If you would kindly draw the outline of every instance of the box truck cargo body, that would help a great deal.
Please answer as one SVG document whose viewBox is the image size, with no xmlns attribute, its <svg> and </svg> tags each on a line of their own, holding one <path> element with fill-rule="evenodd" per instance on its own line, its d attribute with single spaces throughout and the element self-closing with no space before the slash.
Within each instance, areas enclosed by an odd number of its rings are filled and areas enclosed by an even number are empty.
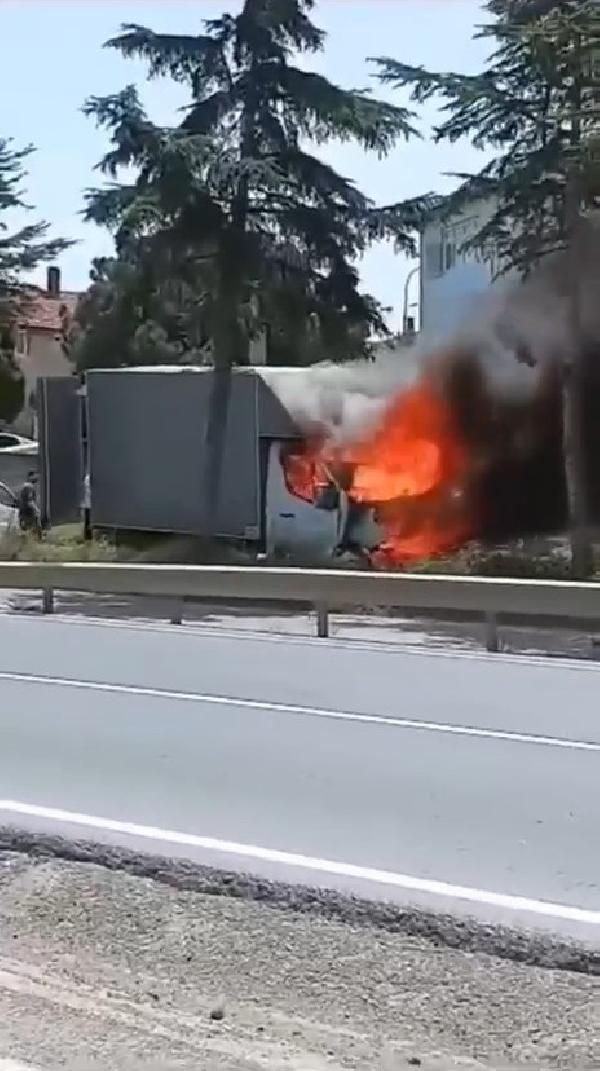
<svg viewBox="0 0 600 1071">
<path fill-rule="evenodd" d="M 115 532 L 145 532 L 168 535 L 200 536 L 204 529 L 204 448 L 212 384 L 211 368 L 156 368 L 91 370 L 86 374 L 84 410 L 80 418 L 81 431 L 75 443 L 72 420 L 68 422 L 69 442 L 65 442 L 65 411 L 71 412 L 80 385 L 75 377 L 54 382 L 51 394 L 39 392 L 45 403 L 40 449 L 50 524 L 72 519 L 83 502 L 83 474 L 89 473 L 89 502 L 93 529 Z M 236 369 L 233 374 L 222 467 L 219 509 L 211 527 L 215 537 L 249 543 L 270 554 L 302 552 L 328 556 L 335 549 L 344 525 L 346 505 L 342 494 L 330 509 L 318 509 L 290 493 L 286 485 L 281 458 L 282 447 L 302 438 L 300 431 L 277 394 L 277 378 L 307 370 L 271 369 L 265 377 L 258 368 Z M 66 503 L 64 490 L 67 485 L 73 491 L 73 480 L 80 482 L 79 494 Z"/>
<path fill-rule="evenodd" d="M 203 454 L 211 391 L 212 371 L 187 368 L 153 369 L 91 370 L 86 378 L 92 524 L 96 527 L 196 535 L 202 534 L 204 517 Z M 228 538 L 258 540 L 261 528 L 261 471 L 267 462 L 262 458 L 261 438 L 271 430 L 269 416 L 261 402 L 260 382 L 254 374 L 233 374 L 221 475 L 221 490 L 218 513 L 212 524 L 214 534 Z"/>
</svg>

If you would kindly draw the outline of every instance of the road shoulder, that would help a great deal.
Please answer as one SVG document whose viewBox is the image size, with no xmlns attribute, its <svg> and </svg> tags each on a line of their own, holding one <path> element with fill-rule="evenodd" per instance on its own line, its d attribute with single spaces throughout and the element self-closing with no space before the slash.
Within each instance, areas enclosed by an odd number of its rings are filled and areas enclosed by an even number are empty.
<svg viewBox="0 0 600 1071">
<path fill-rule="evenodd" d="M 378 1067 L 390 1071 L 411 1067 L 501 1066 L 526 1061 L 546 1067 L 594 1065 L 600 1058 L 600 978 L 581 973 L 521 965 L 486 954 L 445 947 L 440 942 L 358 920 L 353 923 L 297 903 L 291 908 L 241 896 L 223 895 L 223 886 L 202 892 L 96 865 L 4 851 L 0 856 L 0 1054 L 44 1069 L 69 1062 L 76 1048 L 84 1068 L 88 1059 L 107 1066 L 187 1065 L 225 1071 L 260 1068 L 294 1071 Z"/>
</svg>

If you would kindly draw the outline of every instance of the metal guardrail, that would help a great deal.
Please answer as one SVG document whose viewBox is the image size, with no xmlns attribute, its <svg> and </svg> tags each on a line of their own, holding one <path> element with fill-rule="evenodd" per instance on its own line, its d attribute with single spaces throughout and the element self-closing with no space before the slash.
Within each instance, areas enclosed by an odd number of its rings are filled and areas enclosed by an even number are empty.
<svg viewBox="0 0 600 1071">
<path fill-rule="evenodd" d="M 259 567 L 85 563 L 0 563 L 0 588 L 41 590 L 43 613 L 53 613 L 55 590 L 103 594 L 123 594 L 164 598 L 172 623 L 182 623 L 186 599 L 227 599 L 294 602 L 313 606 L 316 612 L 318 637 L 328 637 L 330 611 L 345 608 L 393 608 L 424 611 L 434 617 L 449 611 L 481 615 L 486 627 L 486 646 L 489 651 L 498 650 L 497 615 L 600 622 L 600 585 L 552 581 L 378 573 L 349 571 Z"/>
</svg>

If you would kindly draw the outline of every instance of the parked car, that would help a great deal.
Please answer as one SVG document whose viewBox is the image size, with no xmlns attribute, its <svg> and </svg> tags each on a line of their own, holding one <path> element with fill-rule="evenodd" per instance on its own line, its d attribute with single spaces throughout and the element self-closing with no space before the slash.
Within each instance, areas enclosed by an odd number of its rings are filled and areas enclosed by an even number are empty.
<svg viewBox="0 0 600 1071">
<path fill-rule="evenodd" d="M 8 449 L 13 450 L 16 448 L 28 448 L 37 453 L 37 443 L 32 439 L 24 437 L 12 432 L 0 430 L 0 451 Z"/>
<path fill-rule="evenodd" d="M 0 534 L 5 532 L 13 528 L 18 528 L 19 524 L 18 503 L 16 497 L 10 489 L 4 484 L 0 482 Z"/>
</svg>

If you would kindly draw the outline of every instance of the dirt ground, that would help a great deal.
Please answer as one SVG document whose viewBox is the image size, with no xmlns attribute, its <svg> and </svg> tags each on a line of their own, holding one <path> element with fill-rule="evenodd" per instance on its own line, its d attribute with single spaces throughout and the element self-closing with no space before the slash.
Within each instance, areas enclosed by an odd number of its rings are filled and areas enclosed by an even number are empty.
<svg viewBox="0 0 600 1071">
<path fill-rule="evenodd" d="M 53 1067 L 186 1068 L 207 1071 L 332 1071 L 358 1069 L 447 1071 L 451 1068 L 590 1068 L 600 1066 L 600 978 L 578 973 L 525 966 L 488 955 L 441 947 L 430 940 L 331 918 L 245 899 L 181 891 L 161 882 L 95 866 L 0 852 L 0 1054 L 51 1071 Z"/>
</svg>

